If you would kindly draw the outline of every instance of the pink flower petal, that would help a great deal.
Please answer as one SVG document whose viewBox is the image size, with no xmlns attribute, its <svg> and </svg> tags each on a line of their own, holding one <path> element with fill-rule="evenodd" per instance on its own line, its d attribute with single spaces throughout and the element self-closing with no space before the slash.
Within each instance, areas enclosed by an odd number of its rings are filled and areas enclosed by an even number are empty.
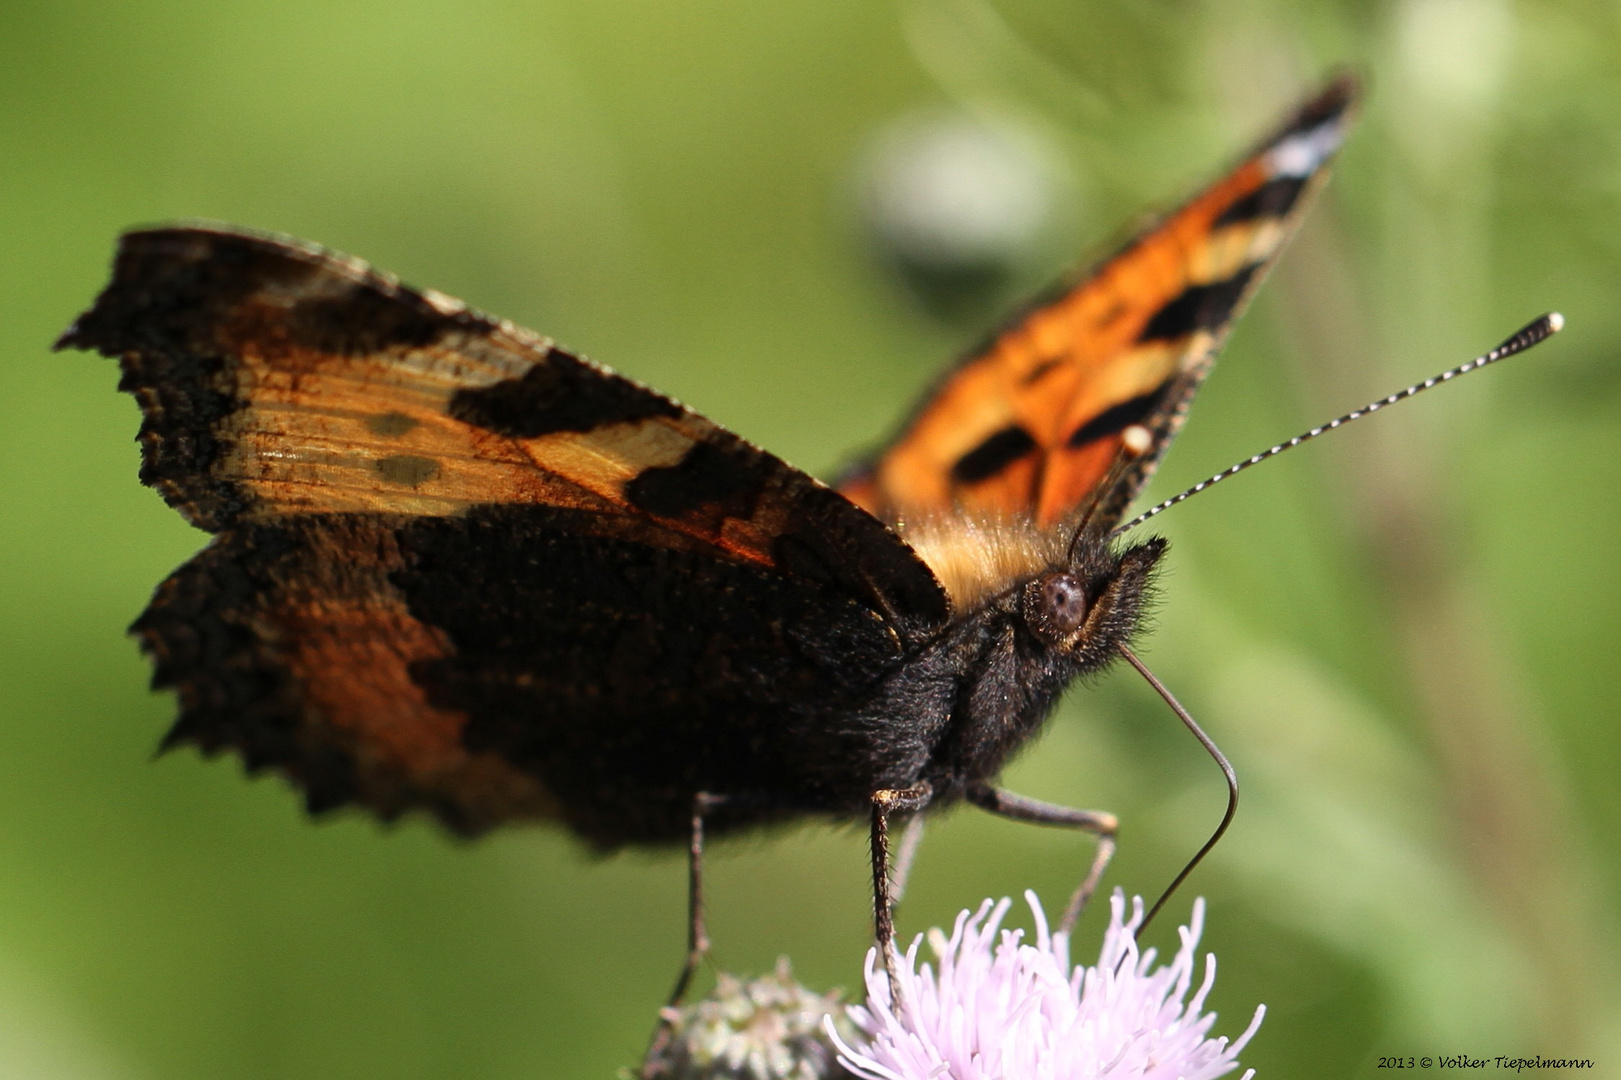
<svg viewBox="0 0 1621 1080">
<path fill-rule="evenodd" d="M 873 1080 L 1214 1080 L 1238 1068 L 1237 1055 L 1255 1034 L 1264 1015 L 1263 1005 L 1237 1040 L 1207 1037 L 1217 1017 L 1202 1010 L 1215 976 L 1215 958 L 1208 955 L 1201 983 L 1189 1001 L 1204 915 L 1204 901 L 1196 900 L 1189 926 L 1180 929 L 1180 948 L 1167 966 L 1155 967 L 1156 952 L 1139 953 L 1133 934 L 1143 917 L 1142 901 L 1134 899 L 1128 920 L 1124 894 L 1118 891 L 1110 899 L 1111 918 L 1098 963 L 1092 967 L 1071 967 L 1068 934 L 1052 932 L 1034 893 L 1025 893 L 1035 920 L 1035 943 L 1026 943 L 1024 931 L 1000 929 L 1011 901 L 984 902 L 977 911 L 960 914 L 949 938 L 934 930 L 935 964 L 917 962 L 924 938 L 921 934 L 907 951 L 901 968 L 902 1005 L 896 1010 L 876 950 L 869 951 L 865 966 L 867 1003 L 848 1010 L 867 1041 L 853 1046 L 834 1035 L 841 1062 L 857 1076 Z"/>
</svg>

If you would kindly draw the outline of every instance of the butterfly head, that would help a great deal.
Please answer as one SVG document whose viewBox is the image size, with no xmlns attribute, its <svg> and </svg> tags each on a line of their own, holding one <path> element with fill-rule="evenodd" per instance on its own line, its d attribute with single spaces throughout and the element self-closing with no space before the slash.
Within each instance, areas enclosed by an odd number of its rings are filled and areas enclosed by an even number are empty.
<svg viewBox="0 0 1621 1080">
<path fill-rule="evenodd" d="M 1163 539 L 1153 538 L 1120 551 L 1113 550 L 1103 537 L 1085 537 L 1074 545 L 1067 565 L 1056 567 L 1025 582 L 1019 597 L 1019 612 L 1032 635 L 1049 648 L 1068 655 L 1086 669 L 1102 665 L 1117 656 L 1116 644 L 1128 641 L 1138 627 L 1149 594 L 1153 573 L 1167 546 Z"/>
</svg>

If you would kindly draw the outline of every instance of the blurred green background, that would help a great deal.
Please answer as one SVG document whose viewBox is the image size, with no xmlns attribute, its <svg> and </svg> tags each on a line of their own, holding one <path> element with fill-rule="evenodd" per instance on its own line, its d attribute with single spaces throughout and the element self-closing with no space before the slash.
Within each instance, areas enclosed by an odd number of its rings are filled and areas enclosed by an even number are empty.
<svg viewBox="0 0 1621 1080">
<path fill-rule="evenodd" d="M 1236 827 L 1154 933 L 1165 945 L 1195 892 L 1208 896 L 1221 1031 L 1237 1033 L 1260 1000 L 1271 1012 L 1244 1060 L 1266 1076 L 1374 1076 L 1380 1054 L 1593 1055 L 1603 1075 L 1621 1076 L 1616 945 L 1621 823 L 1616 657 L 1621 638 L 1621 303 L 1621 6 L 1596 0 L 1221 0 L 742 0 L 136 2 L 6 0 L 0 27 L 0 1077 L 606 1077 L 638 1056 L 683 945 L 682 862 L 655 855 L 592 861 L 562 834 L 535 829 L 459 845 L 422 823 L 308 822 L 284 785 L 186 752 L 151 760 L 172 711 L 123 631 L 156 582 L 204 541 L 135 480 L 137 413 L 106 360 L 46 348 L 100 286 L 119 229 L 179 217 L 217 218 L 307 236 L 531 326 L 668 392 L 821 476 L 882 435 L 919 387 L 1026 292 L 1212 176 L 1339 65 L 1361 72 L 1371 92 L 1333 184 L 1227 350 L 1151 493 L 1161 497 L 1299 429 L 1475 355 L 1542 310 L 1562 309 L 1570 329 L 1540 350 L 1271 464 L 1159 519 L 1174 543 L 1156 630 L 1142 652 L 1236 761 L 1247 791 Z M 1217 820 L 1222 796 L 1217 772 L 1139 681 L 1118 673 L 1070 696 L 1048 734 L 1007 779 L 1031 795 L 1119 812 L 1126 831 L 1110 883 L 1154 895 Z M 813 827 L 720 848 L 710 884 L 717 962 L 734 971 L 763 971 L 783 952 L 812 986 L 856 985 L 869 922 L 863 836 Z M 961 811 L 931 829 L 900 924 L 908 936 L 980 900 L 1032 887 L 1057 908 L 1090 853 L 1085 841 Z"/>
</svg>

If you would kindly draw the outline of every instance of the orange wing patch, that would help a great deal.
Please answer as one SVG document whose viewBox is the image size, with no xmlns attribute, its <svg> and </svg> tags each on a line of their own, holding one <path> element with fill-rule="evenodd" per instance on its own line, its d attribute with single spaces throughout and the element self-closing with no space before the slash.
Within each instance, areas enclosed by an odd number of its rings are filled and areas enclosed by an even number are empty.
<svg viewBox="0 0 1621 1080">
<path fill-rule="evenodd" d="M 1149 475 L 1172 437 L 1228 328 L 1281 249 L 1340 140 L 1354 87 L 1340 80 L 1305 108 L 1240 166 L 1054 300 L 1029 312 L 946 379 L 871 468 L 840 487 L 849 498 L 886 520 L 899 523 L 942 516 L 1032 521 L 1039 529 L 1061 524 L 1095 495 L 1103 515 L 1117 515 Z M 1140 424 L 1151 434 L 1151 451 L 1137 459 L 1122 453 L 1122 432 Z M 1118 476 L 1117 490 L 1098 490 L 1111 475 Z"/>
<path fill-rule="evenodd" d="M 589 430 L 561 430 L 525 437 L 523 427 L 479 426 L 468 403 L 551 368 L 566 366 L 616 385 L 627 382 L 516 328 L 500 327 L 487 335 L 455 334 L 428 347 L 394 349 L 360 357 L 314 356 L 269 358 L 241 342 L 243 362 L 233 392 L 248 404 L 218 429 L 233 448 L 212 470 L 217 479 L 240 486 L 247 495 L 249 520 L 301 513 L 384 513 L 429 516 L 459 515 L 487 503 L 540 503 L 623 519 L 626 527 L 643 533 L 650 513 L 632 503 L 635 481 L 650 470 L 677 468 L 699 446 L 725 437 L 717 426 L 651 394 L 622 421 L 610 415 L 591 418 Z M 744 518 L 721 514 L 706 520 L 682 512 L 664 517 L 669 530 L 760 565 L 771 565 L 772 506 L 752 506 Z M 673 536 L 671 546 L 689 547 Z"/>
</svg>

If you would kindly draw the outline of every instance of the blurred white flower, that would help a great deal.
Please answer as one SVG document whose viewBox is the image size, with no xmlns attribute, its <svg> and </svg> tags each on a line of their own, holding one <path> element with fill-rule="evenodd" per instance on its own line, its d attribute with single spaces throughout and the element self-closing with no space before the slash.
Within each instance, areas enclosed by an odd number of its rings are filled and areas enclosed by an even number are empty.
<svg viewBox="0 0 1621 1080">
<path fill-rule="evenodd" d="M 1261 1024 L 1264 1005 L 1236 1041 L 1207 1037 L 1216 1017 L 1202 1009 L 1215 977 L 1215 959 L 1208 955 L 1201 984 L 1189 1001 L 1204 913 L 1203 899 L 1195 902 L 1189 926 L 1180 928 L 1181 947 L 1169 965 L 1155 969 L 1155 950 L 1140 954 L 1132 934 L 1143 918 L 1142 901 L 1134 898 L 1130 921 L 1125 920 L 1125 896 L 1118 890 L 1110 901 L 1111 919 L 1096 967 L 1070 966 L 1068 934 L 1051 932 L 1035 894 L 1025 893 L 1036 922 L 1036 943 L 1024 944 L 1022 931 L 999 929 L 1011 903 L 1006 899 L 960 915 L 949 941 L 937 929 L 929 935 L 939 970 L 917 960 L 923 936 L 910 947 L 898 972 L 903 1001 L 894 1009 L 887 976 L 873 949 L 866 961 L 867 1003 L 848 1009 L 867 1041 L 852 1043 L 835 1034 L 843 1065 L 871 1080 L 1088 1080 L 1099 1077 L 1151 1080 L 1212 1080 L 1238 1068 L 1237 1056 Z"/>
<path fill-rule="evenodd" d="M 1047 277 L 1058 251 L 1067 250 L 1073 226 L 1076 183 L 1058 151 L 1039 129 L 1004 116 L 995 118 L 959 111 L 935 111 L 905 115 L 877 132 L 857 171 L 861 217 L 875 253 L 933 316 L 981 322 L 1002 298 L 1004 287 L 1035 272 Z"/>
</svg>

